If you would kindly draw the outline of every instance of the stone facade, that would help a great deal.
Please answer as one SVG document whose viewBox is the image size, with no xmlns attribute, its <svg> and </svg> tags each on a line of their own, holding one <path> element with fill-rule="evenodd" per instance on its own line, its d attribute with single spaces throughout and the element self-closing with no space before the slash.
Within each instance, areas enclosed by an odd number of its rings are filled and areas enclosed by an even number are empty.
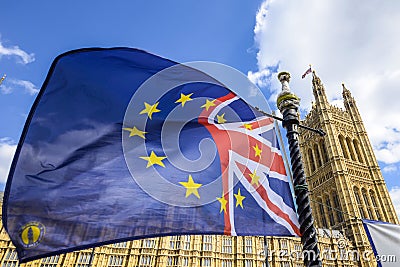
<svg viewBox="0 0 400 267">
<path fill-rule="evenodd" d="M 323 129 L 327 136 L 321 137 L 312 132 L 303 130 L 300 133 L 301 152 L 305 163 L 305 170 L 310 191 L 311 203 L 315 220 L 316 227 L 335 229 L 343 232 L 360 254 L 368 254 L 371 249 L 361 221 L 363 218 L 399 224 L 397 216 L 375 156 L 356 103 L 349 90 L 343 84 L 343 98 L 345 110 L 339 108 L 330 104 L 327 100 L 325 89 L 320 79 L 314 72 L 312 81 L 315 100 L 312 109 L 302 122 L 306 126 Z M 358 266 L 376 266 L 372 257 L 361 259 Z"/>
<path fill-rule="evenodd" d="M 304 267 L 302 257 L 302 246 L 299 238 L 285 237 L 270 237 L 266 238 L 257 236 L 249 237 L 238 237 L 207 235 L 190 236 L 180 236 L 153 238 L 120 243 L 84 250 L 69 253 L 37 260 L 21 265 L 28 267 L 82 267 L 97 266 L 120 267 L 151 267 L 155 266 L 166 267 L 184 267 L 188 266 L 199 267 L 265 267 L 269 266 L 286 267 Z M 319 229 L 319 243 L 323 259 L 323 266 L 356 266 L 352 255 L 338 256 L 341 247 L 340 243 L 349 241 L 338 231 L 325 230 Z M 3 228 L 0 235 L 0 263 L 2 267 L 14 267 L 19 266 L 16 253 Z M 263 250 L 267 241 L 268 254 Z"/>
</svg>

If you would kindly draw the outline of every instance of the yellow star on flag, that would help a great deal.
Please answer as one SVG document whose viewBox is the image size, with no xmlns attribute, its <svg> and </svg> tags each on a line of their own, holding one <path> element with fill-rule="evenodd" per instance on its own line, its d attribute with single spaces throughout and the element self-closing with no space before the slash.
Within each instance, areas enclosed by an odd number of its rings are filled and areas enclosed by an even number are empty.
<svg viewBox="0 0 400 267">
<path fill-rule="evenodd" d="M 234 195 L 236 199 L 236 207 L 238 207 L 240 205 L 243 210 L 243 201 L 246 197 L 241 195 L 240 189 L 239 187 L 238 192 L 239 193 L 235 194 Z"/>
<path fill-rule="evenodd" d="M 147 132 L 142 131 L 137 129 L 135 125 L 133 128 L 124 128 L 122 129 L 130 132 L 129 137 L 135 136 L 139 136 L 144 139 L 145 139 L 145 136 L 144 136 Z"/>
<path fill-rule="evenodd" d="M 191 95 L 194 93 L 187 94 L 189 95 L 184 95 L 182 92 L 180 98 L 174 103 L 181 103 L 183 108 L 185 104 L 188 101 L 192 101 L 193 99 L 192 100 Z"/>
<path fill-rule="evenodd" d="M 226 209 L 227 200 L 225 198 L 223 193 L 221 198 L 217 198 L 217 199 L 220 203 L 221 204 L 220 213 L 223 211 L 226 213 L 227 212 Z"/>
<path fill-rule="evenodd" d="M 252 124 L 244 124 L 243 126 L 248 130 L 252 130 Z"/>
<path fill-rule="evenodd" d="M 160 102 L 158 102 L 153 105 L 151 105 L 146 102 L 144 102 L 145 108 L 138 114 L 148 114 L 148 116 L 151 120 L 152 118 L 152 114 L 155 113 L 162 111 L 158 109 L 157 108 L 157 107 L 159 103 Z"/>
<path fill-rule="evenodd" d="M 151 156 L 146 157 L 144 156 L 139 158 L 149 161 L 148 162 L 146 168 L 147 168 L 155 164 L 159 165 L 160 166 L 165 167 L 165 166 L 162 161 L 163 160 L 168 157 L 162 156 L 158 156 L 152 151 L 150 155 Z"/>
<path fill-rule="evenodd" d="M 200 196 L 198 192 L 198 188 L 202 186 L 203 185 L 199 183 L 195 183 L 191 175 L 189 175 L 188 180 L 187 182 L 178 182 L 186 188 L 186 198 L 192 194 L 193 194 L 198 198 L 200 199 Z"/>
<path fill-rule="evenodd" d="M 225 114 L 224 112 L 222 115 L 217 115 L 217 119 L 219 124 L 222 124 L 226 122 L 226 119 L 224 118 Z"/>
<path fill-rule="evenodd" d="M 259 185 L 259 181 L 260 177 L 256 174 L 256 171 L 253 172 L 255 173 L 250 173 L 249 176 L 250 176 L 252 180 L 251 179 L 251 184 L 254 185 L 254 184 L 258 186 Z"/>
<path fill-rule="evenodd" d="M 209 101 L 211 100 L 206 99 L 206 103 L 205 104 L 201 106 L 201 108 L 205 108 L 206 110 L 207 112 L 209 108 L 216 105 L 215 103 L 216 99 Z"/>
<path fill-rule="evenodd" d="M 262 151 L 258 146 L 258 144 L 256 144 L 256 145 L 252 147 L 254 149 L 255 153 L 255 157 L 257 157 L 257 156 L 261 158 L 261 155 Z"/>
</svg>

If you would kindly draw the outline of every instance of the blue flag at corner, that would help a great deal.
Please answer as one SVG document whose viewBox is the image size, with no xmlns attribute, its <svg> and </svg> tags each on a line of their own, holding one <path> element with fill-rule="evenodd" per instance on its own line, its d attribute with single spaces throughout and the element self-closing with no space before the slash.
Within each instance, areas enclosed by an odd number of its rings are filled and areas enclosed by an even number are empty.
<svg viewBox="0 0 400 267">
<path fill-rule="evenodd" d="M 3 224 L 16 248 L 21 263 L 48 256 L 101 245 L 146 237 L 185 234 L 270 235 L 298 236 L 300 231 L 272 119 L 264 116 L 213 78 L 200 71 L 136 49 L 124 48 L 107 49 L 82 49 L 65 53 L 56 58 L 29 115 L 13 161 L 6 187 L 3 208 Z"/>
</svg>

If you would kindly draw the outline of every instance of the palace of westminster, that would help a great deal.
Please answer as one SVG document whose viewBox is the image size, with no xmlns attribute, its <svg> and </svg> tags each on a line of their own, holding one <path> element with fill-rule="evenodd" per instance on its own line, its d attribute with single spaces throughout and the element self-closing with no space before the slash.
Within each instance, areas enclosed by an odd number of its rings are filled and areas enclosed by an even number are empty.
<svg viewBox="0 0 400 267">
<path fill-rule="evenodd" d="M 360 218 L 385 221 L 398 224 L 399 222 L 356 104 L 349 90 L 343 84 L 343 98 L 345 110 L 332 105 L 328 102 L 324 87 L 319 77 L 313 72 L 312 84 L 315 101 L 311 110 L 302 122 L 306 126 L 323 129 L 326 134 L 323 138 L 310 131 L 301 131 L 299 139 L 310 193 L 311 204 L 316 227 L 323 266 L 370 267 L 377 266 Z M 28 267 L 85 267 L 98 266 L 121 267 L 184 266 L 205 267 L 217 266 L 226 267 L 303 267 L 302 246 L 299 238 L 289 237 L 265 237 L 259 236 L 239 237 L 204 235 L 179 236 L 152 238 L 119 243 L 50 257 L 20 265 Z M 2 226 L 0 234 L 0 267 L 14 267 L 19 265 L 16 252 Z"/>
</svg>

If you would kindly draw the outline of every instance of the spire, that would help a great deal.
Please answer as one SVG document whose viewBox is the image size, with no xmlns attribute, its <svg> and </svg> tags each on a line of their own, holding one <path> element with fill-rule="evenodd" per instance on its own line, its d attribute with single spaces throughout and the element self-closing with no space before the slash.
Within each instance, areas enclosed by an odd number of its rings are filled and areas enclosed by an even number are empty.
<svg viewBox="0 0 400 267">
<path fill-rule="evenodd" d="M 316 103 L 316 106 L 321 108 L 325 108 L 329 105 L 325 91 L 325 89 L 323 83 L 322 83 L 320 78 L 316 75 L 315 71 L 312 71 L 313 78 L 312 80 L 313 92 Z"/>
<path fill-rule="evenodd" d="M 346 110 L 347 110 L 352 117 L 354 121 L 360 121 L 361 119 L 358 109 L 356 105 L 356 102 L 351 93 L 350 90 L 345 87 L 344 83 L 342 83 L 343 91 L 342 93 L 344 105 Z"/>
<path fill-rule="evenodd" d="M 354 98 L 353 98 L 351 93 L 349 89 L 347 88 L 346 87 L 344 83 L 342 83 L 342 87 L 343 89 L 342 93 L 343 99 L 346 105 L 346 102 L 354 102 Z"/>
<path fill-rule="evenodd" d="M 343 97 L 344 100 L 348 98 L 352 98 L 352 96 L 350 90 L 346 88 L 344 83 L 342 83 L 343 91 L 342 93 Z"/>
</svg>

